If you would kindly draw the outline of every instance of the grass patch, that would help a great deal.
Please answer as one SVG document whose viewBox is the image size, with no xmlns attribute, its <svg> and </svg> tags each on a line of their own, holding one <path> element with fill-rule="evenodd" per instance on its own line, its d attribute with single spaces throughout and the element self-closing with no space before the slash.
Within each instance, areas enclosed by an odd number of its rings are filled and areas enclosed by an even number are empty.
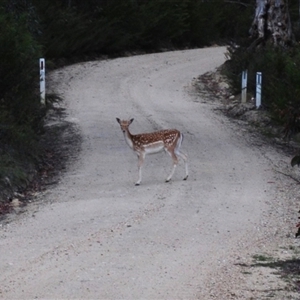
<svg viewBox="0 0 300 300">
<path fill-rule="evenodd" d="M 257 262 L 267 262 L 274 261 L 274 258 L 263 254 L 255 254 L 257 255 L 253 255 L 253 259 Z"/>
</svg>

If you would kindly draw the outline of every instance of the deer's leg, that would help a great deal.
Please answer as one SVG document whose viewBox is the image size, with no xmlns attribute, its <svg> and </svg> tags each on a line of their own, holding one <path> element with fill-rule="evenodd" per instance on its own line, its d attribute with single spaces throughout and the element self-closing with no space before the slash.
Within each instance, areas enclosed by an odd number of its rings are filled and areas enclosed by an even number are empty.
<svg viewBox="0 0 300 300">
<path fill-rule="evenodd" d="M 188 173 L 188 166 L 187 159 L 188 161 L 187 155 L 178 150 L 177 149 L 176 153 L 179 157 L 183 159 L 185 166 L 185 172 L 186 174 L 183 180 L 187 180 L 189 174 Z"/>
<path fill-rule="evenodd" d="M 174 151 L 173 151 L 166 149 L 166 150 L 172 158 L 173 162 L 173 167 L 169 176 L 167 177 L 166 182 L 169 182 L 171 179 L 175 171 L 176 167 L 178 163 L 178 159 Z"/>
<path fill-rule="evenodd" d="M 136 186 L 140 185 L 142 178 L 142 166 L 145 158 L 145 154 L 142 152 L 143 153 L 139 153 L 138 156 L 138 170 L 139 176 L 138 180 L 135 184 Z"/>
<path fill-rule="evenodd" d="M 181 134 L 179 139 L 178 140 L 176 144 L 176 146 L 174 150 L 175 154 L 181 158 L 182 159 L 183 159 L 185 166 L 185 172 L 186 174 L 183 180 L 186 180 L 188 177 L 188 165 L 187 161 L 188 159 L 187 155 L 183 153 L 180 151 L 181 145 L 183 141 L 183 134 Z"/>
</svg>

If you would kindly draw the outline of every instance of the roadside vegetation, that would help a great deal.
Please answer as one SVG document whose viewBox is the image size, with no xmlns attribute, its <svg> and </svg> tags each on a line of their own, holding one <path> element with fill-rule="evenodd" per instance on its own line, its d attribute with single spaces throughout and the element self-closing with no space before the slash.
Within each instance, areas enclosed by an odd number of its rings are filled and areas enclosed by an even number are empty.
<svg viewBox="0 0 300 300">
<path fill-rule="evenodd" d="M 234 91 L 238 92 L 240 85 L 240 74 L 246 67 L 249 71 L 250 89 L 254 90 L 254 75 L 257 70 L 262 71 L 264 75 L 264 84 L 263 97 L 264 107 L 270 111 L 275 121 L 284 124 L 289 132 L 298 132 L 300 84 L 300 50 L 297 44 L 299 37 L 299 20 L 298 1 L 292 0 L 289 8 L 296 42 L 292 47 L 285 48 L 261 47 L 252 51 L 245 51 L 251 43 L 249 31 L 255 10 L 255 0 L 235 1 L 216 0 L 212 1 L 192 0 L 63 0 L 2 0 L 0 6 L 0 107 L 0 201 L 6 201 L 12 198 L 14 192 L 23 190 L 37 175 L 50 151 L 42 142 L 44 133 L 44 118 L 51 103 L 48 95 L 46 107 L 40 104 L 39 96 L 39 73 L 38 58 L 44 57 L 52 68 L 77 61 L 89 60 L 104 57 L 114 57 L 128 54 L 192 48 L 216 45 L 230 45 L 228 55 L 229 61 L 227 75 Z"/>
</svg>

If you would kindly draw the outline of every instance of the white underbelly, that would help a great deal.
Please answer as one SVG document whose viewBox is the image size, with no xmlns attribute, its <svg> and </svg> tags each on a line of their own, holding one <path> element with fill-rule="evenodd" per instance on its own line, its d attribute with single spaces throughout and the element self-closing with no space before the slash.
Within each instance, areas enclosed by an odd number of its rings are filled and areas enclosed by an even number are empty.
<svg viewBox="0 0 300 300">
<path fill-rule="evenodd" d="M 157 143 L 153 143 L 148 145 L 144 147 L 146 154 L 153 154 L 161 152 L 164 150 L 164 146 L 163 142 L 155 142 Z"/>
</svg>

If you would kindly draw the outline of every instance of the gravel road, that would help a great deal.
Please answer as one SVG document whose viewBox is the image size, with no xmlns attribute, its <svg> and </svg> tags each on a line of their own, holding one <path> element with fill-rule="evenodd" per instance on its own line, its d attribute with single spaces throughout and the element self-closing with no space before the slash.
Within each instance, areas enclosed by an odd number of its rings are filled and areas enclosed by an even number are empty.
<svg viewBox="0 0 300 300">
<path fill-rule="evenodd" d="M 253 234 L 259 231 L 276 191 L 272 183 L 276 178 L 268 160 L 259 149 L 249 146 L 241 133 L 226 125 L 227 119 L 213 112 L 210 105 L 196 101 L 189 91 L 192 79 L 221 65 L 225 60 L 223 47 L 171 52 L 114 59 L 73 65 L 56 71 L 51 74 L 52 85 L 64 100 L 63 104 L 67 109 L 67 121 L 74 123 L 82 136 L 81 150 L 78 159 L 71 162 L 59 183 L 27 208 L 27 212 L 0 228 L 0 283 L 0 298 L 6 299 L 210 299 L 211 293 L 206 286 L 218 280 L 218 275 L 233 260 L 247 252 L 254 242 Z M 137 158 L 126 144 L 116 118 L 135 118 L 131 128 L 132 133 L 150 132 L 159 129 L 176 128 L 184 134 L 183 151 L 188 153 L 190 173 L 188 180 L 183 182 L 184 166 L 181 161 L 170 183 L 163 182 L 171 169 L 171 158 L 164 153 L 146 157 L 142 184 L 137 187 L 133 185 L 137 178 Z"/>
</svg>

